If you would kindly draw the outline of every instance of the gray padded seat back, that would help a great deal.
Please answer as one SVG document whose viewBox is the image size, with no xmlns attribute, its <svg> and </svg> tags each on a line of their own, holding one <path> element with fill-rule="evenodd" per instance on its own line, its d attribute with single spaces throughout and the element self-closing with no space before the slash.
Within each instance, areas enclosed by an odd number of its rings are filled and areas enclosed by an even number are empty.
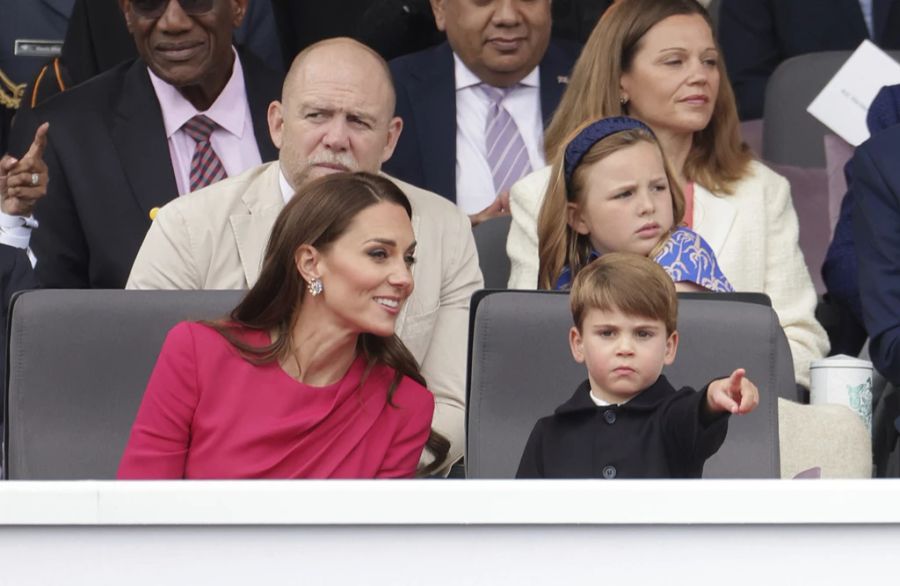
<svg viewBox="0 0 900 586">
<path fill-rule="evenodd" d="M 479 265 L 483 275 L 486 289 L 503 289 L 507 287 L 510 271 L 510 262 L 506 250 L 506 244 L 511 222 L 511 216 L 504 216 L 493 218 L 473 227 L 473 234 L 479 259 Z"/>
<path fill-rule="evenodd" d="M 779 65 L 769 79 L 765 95 L 762 158 L 767 162 L 805 167 L 825 167 L 824 135 L 832 132 L 806 111 L 808 106 L 851 55 L 851 51 L 827 51 L 797 56 L 786 60 Z M 900 60 L 900 51 L 888 51 L 895 60 Z"/>
<path fill-rule="evenodd" d="M 538 418 L 552 414 L 555 408 L 570 397 L 579 383 L 588 377 L 584 366 L 574 362 L 568 346 L 568 331 L 572 324 L 567 294 L 541 291 L 505 291 L 488 293 L 473 309 L 467 425 L 466 475 L 471 478 L 514 478 L 527 437 Z M 730 418 L 728 437 L 719 451 L 706 463 L 704 478 L 778 478 L 780 469 L 777 432 L 777 396 L 797 400 L 791 355 L 786 338 L 771 307 L 723 294 L 679 295 L 679 345 L 675 363 L 663 371 L 675 386 L 701 387 L 711 380 L 729 375 L 736 367 L 744 367 L 760 389 L 761 403 L 751 415 Z"/>
<path fill-rule="evenodd" d="M 5 471 L 9 479 L 113 479 L 151 371 L 168 330 L 180 320 L 216 318 L 225 315 L 240 301 L 243 291 L 38 290 L 18 295 L 11 304 L 8 368 L 8 414 Z"/>
</svg>

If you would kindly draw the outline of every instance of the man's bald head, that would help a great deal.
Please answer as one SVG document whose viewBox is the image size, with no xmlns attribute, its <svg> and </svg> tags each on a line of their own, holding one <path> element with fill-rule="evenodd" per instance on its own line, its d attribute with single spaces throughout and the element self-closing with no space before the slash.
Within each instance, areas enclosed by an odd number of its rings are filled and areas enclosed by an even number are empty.
<svg viewBox="0 0 900 586">
<path fill-rule="evenodd" d="M 388 92 L 389 110 L 392 115 L 396 105 L 396 95 L 392 76 L 387 62 L 374 50 L 366 45 L 348 37 L 336 37 L 317 42 L 307 47 L 298 54 L 293 61 L 284 81 L 282 92 L 282 101 L 286 100 L 297 78 L 304 70 L 304 66 L 310 62 L 317 64 L 321 63 L 332 67 L 339 63 L 355 62 L 361 65 L 363 69 L 375 75 L 379 72 L 383 74 L 379 80 L 369 78 L 368 82 L 384 83 Z"/>
<path fill-rule="evenodd" d="M 285 80 L 281 101 L 273 103 L 269 109 L 269 126 L 273 141 L 279 147 L 281 168 L 289 182 L 296 189 L 308 179 L 334 171 L 351 170 L 379 171 L 382 163 L 391 156 L 402 128 L 401 120 L 393 116 L 396 98 L 389 69 L 385 62 L 375 51 L 350 38 L 336 38 L 319 42 L 307 48 L 296 57 Z"/>
</svg>

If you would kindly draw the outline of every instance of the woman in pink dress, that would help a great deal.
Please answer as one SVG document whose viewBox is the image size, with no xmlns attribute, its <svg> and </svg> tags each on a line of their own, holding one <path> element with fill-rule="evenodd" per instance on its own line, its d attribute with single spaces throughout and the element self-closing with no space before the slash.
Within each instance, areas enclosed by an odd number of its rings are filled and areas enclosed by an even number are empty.
<svg viewBox="0 0 900 586">
<path fill-rule="evenodd" d="M 430 430 L 434 402 L 414 358 L 394 333 L 396 319 L 413 289 L 411 267 L 416 255 L 410 205 L 404 194 L 389 180 L 366 173 L 330 175 L 309 183 L 285 206 L 275 223 L 259 279 L 227 319 L 211 322 L 181 322 L 170 331 L 152 374 L 119 468 L 118 477 L 136 479 L 197 478 L 370 478 L 414 476 L 425 442 L 437 458 L 423 473 L 440 466 L 448 443 Z"/>
</svg>

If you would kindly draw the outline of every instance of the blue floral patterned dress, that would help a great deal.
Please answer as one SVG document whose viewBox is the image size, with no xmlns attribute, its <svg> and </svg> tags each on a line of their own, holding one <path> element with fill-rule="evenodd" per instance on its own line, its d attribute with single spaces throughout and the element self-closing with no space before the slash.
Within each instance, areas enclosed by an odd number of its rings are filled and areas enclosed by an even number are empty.
<svg viewBox="0 0 900 586">
<path fill-rule="evenodd" d="M 697 233 L 687 227 L 679 227 L 674 230 L 665 243 L 663 248 L 653 259 L 661 265 L 675 282 L 692 282 L 712 292 L 734 292 L 733 288 L 719 267 L 714 253 L 709 244 Z M 565 266 L 556 284 L 556 290 L 570 289 L 572 278 L 570 268 Z M 592 251 L 591 260 L 599 257 L 599 253 Z"/>
</svg>

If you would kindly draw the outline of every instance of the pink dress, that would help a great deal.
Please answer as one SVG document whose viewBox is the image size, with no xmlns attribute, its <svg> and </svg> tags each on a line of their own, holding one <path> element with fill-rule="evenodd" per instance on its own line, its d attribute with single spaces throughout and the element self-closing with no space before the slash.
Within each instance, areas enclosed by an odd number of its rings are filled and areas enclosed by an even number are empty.
<svg viewBox="0 0 900 586">
<path fill-rule="evenodd" d="M 412 477 L 429 433 L 434 406 L 433 394 L 413 380 L 404 377 L 392 397 L 393 406 L 387 403 L 387 390 L 395 371 L 385 366 L 374 367 L 360 388 L 366 363 L 358 357 L 341 381 L 325 387 L 314 387 L 297 382 L 274 363 L 258 366 L 249 363 L 216 331 L 199 323 L 181 322 L 169 332 L 151 376 L 117 473 L 121 479 L 329 478 Z M 261 346 L 269 342 L 267 333 L 248 331 L 245 340 Z"/>
</svg>

